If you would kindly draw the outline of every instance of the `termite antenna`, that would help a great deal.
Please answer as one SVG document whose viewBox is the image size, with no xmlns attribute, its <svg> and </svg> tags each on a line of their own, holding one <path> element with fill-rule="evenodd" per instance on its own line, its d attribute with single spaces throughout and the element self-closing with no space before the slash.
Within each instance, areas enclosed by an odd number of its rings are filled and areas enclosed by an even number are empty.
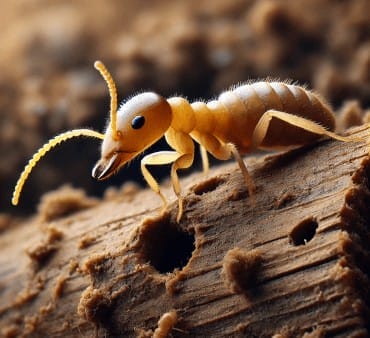
<svg viewBox="0 0 370 338">
<path fill-rule="evenodd" d="M 76 129 L 74 130 L 68 131 L 58 135 L 51 139 L 38 150 L 29 161 L 18 180 L 14 190 L 12 199 L 12 203 L 15 207 L 18 204 L 19 198 L 24 184 L 27 179 L 33 168 L 42 157 L 49 151 L 56 146 L 62 142 L 75 137 L 84 136 L 96 138 L 104 140 L 104 135 L 100 133 L 93 130 L 87 129 Z"/>
<path fill-rule="evenodd" d="M 113 138 L 114 140 L 118 140 L 119 138 L 119 134 L 117 130 L 117 122 L 116 124 L 117 116 L 117 92 L 115 83 L 111 75 L 104 65 L 101 61 L 95 61 L 94 66 L 100 73 L 106 82 L 108 86 L 109 91 L 111 100 L 110 105 L 110 121 L 113 134 Z"/>
</svg>

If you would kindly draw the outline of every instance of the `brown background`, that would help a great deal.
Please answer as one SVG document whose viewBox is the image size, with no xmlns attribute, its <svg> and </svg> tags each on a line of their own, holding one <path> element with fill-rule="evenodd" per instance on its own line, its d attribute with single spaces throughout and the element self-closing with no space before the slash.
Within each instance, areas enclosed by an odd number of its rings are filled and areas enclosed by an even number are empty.
<svg viewBox="0 0 370 338">
<path fill-rule="evenodd" d="M 370 43 L 369 0 L 335 1 L 331 0 L 269 1 L 235 0 L 158 1 L 97 1 L 77 0 L 72 2 L 20 0 L 16 2 L 2 0 L 0 7 L 1 74 L 0 79 L 0 211 L 23 214 L 34 210 L 43 193 L 67 183 L 86 189 L 89 194 L 100 195 L 109 186 L 133 179 L 143 184 L 137 160 L 123 170 L 114 178 L 102 183 L 94 181 L 90 175 L 92 167 L 99 157 L 99 141 L 76 139 L 57 148 L 41 161 L 27 181 L 18 209 L 10 206 L 11 193 L 17 178 L 28 159 L 51 136 L 68 129 L 88 127 L 103 131 L 108 117 L 109 97 L 105 84 L 93 67 L 93 62 L 97 59 L 104 61 L 117 83 L 120 101 L 147 88 L 166 96 L 181 94 L 191 99 L 211 98 L 231 85 L 251 79 L 270 77 L 282 79 L 290 78 L 315 89 L 338 108 L 348 99 L 357 99 L 362 107 L 368 107 L 370 102 Z"/>
</svg>

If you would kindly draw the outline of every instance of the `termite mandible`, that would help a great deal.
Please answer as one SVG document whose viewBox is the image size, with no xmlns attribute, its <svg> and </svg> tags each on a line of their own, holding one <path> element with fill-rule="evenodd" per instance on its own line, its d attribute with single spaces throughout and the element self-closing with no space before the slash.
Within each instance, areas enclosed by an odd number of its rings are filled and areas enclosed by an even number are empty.
<svg viewBox="0 0 370 338">
<path fill-rule="evenodd" d="M 63 141 L 79 136 L 86 136 L 102 139 L 101 158 L 92 170 L 92 176 L 99 180 L 106 179 L 158 140 L 164 135 L 167 142 L 174 151 L 160 151 L 144 156 L 141 161 L 141 171 L 150 188 L 160 196 L 165 209 L 167 202 L 160 190 L 158 182 L 147 169 L 147 165 L 159 165 L 172 164 L 170 175 L 173 189 L 178 199 L 178 208 L 177 221 L 180 221 L 183 211 L 183 203 L 177 170 L 191 167 L 194 157 L 194 140 L 200 144 L 204 170 L 208 169 L 207 151 L 219 160 L 227 160 L 233 155 L 238 163 L 247 186 L 249 197 L 253 196 L 255 186 L 241 155 L 260 148 L 269 150 L 305 145 L 325 136 L 342 141 L 355 141 L 353 137 L 340 136 L 333 132 L 335 128 L 335 116 L 327 103 L 316 94 L 300 86 L 284 82 L 271 82 L 265 81 L 243 84 L 222 93 L 217 100 L 189 103 L 185 98 L 179 97 L 165 98 L 153 92 L 144 92 L 131 98 L 117 109 L 117 95 L 115 83 L 102 62 L 96 61 L 94 65 L 108 84 L 110 96 L 110 122 L 104 134 L 88 129 L 71 130 L 56 136 L 50 140 L 36 152 L 25 167 L 16 185 L 12 200 L 13 205 L 17 205 L 22 188 L 33 167 L 48 151 Z"/>
</svg>

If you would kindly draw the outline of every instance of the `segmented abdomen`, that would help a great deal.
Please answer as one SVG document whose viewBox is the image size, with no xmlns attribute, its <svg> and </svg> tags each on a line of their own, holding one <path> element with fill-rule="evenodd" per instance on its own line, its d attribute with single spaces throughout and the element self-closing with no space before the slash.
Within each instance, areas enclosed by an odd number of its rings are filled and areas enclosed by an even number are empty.
<svg viewBox="0 0 370 338">
<path fill-rule="evenodd" d="M 316 122 L 331 130 L 335 129 L 335 120 L 332 112 L 328 105 L 314 93 L 305 89 L 302 87 L 281 82 L 257 82 L 239 86 L 224 92 L 219 96 L 218 100 L 208 102 L 207 107 L 211 113 L 214 124 L 214 129 L 213 134 L 225 142 L 232 142 L 239 146 L 239 149 L 243 152 L 248 150 L 255 127 L 262 115 L 269 110 L 275 110 L 301 116 Z M 271 128 L 271 132 L 276 134 L 274 138 L 276 146 L 296 145 L 300 143 L 296 127 L 291 127 L 278 121 L 274 121 L 274 128 Z M 305 132 L 300 131 L 302 136 Z"/>
</svg>

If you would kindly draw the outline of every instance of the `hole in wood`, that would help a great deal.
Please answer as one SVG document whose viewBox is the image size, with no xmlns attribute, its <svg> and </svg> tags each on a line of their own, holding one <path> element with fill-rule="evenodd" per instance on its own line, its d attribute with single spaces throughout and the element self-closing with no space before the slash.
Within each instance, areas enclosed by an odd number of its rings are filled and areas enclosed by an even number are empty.
<svg viewBox="0 0 370 338">
<path fill-rule="evenodd" d="M 195 185 L 192 189 L 196 195 L 202 195 L 202 194 L 210 192 L 216 189 L 218 189 L 216 188 L 225 182 L 226 181 L 222 178 L 218 177 L 213 177 L 210 179 Z"/>
<path fill-rule="evenodd" d="M 304 245 L 306 244 L 311 240 L 312 240 L 316 232 L 318 225 L 317 221 L 313 218 L 309 218 L 304 220 L 295 226 L 290 233 L 289 236 L 290 243 L 296 246 L 300 245 Z"/>
<path fill-rule="evenodd" d="M 145 262 L 149 262 L 159 273 L 168 273 L 173 271 L 176 269 L 182 269 L 189 261 L 195 248 L 195 239 L 194 235 L 179 228 L 177 224 L 170 221 L 169 217 L 161 217 L 163 218 L 152 220 L 147 220 L 143 225 L 139 241 L 141 257 Z"/>
</svg>

